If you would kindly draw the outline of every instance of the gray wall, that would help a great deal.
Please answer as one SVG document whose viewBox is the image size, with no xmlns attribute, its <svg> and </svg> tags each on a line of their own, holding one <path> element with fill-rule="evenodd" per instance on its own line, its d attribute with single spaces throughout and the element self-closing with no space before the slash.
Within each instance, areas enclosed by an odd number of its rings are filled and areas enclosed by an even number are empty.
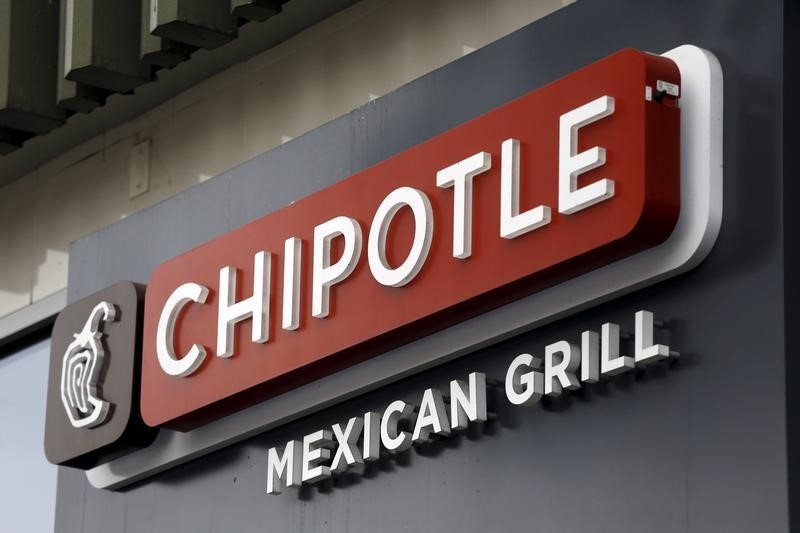
<svg viewBox="0 0 800 533">
<path fill-rule="evenodd" d="M 399 90 L 206 183 L 75 243 L 70 252 L 70 301 L 124 278 L 144 282 L 158 263 L 370 165 L 625 46 L 660 52 L 688 42 L 710 49 L 720 58 L 725 76 L 725 212 L 720 238 L 706 262 L 690 273 L 582 313 L 184 465 L 118 493 L 89 488 L 82 472 L 60 469 L 56 532 L 364 531 L 471 531 L 776 532 L 789 531 L 783 298 L 782 93 L 782 3 L 777 1 L 721 0 L 654 1 L 582 0 Z M 265 495 L 266 449 L 401 397 L 416 399 L 423 390 L 478 369 L 499 377 L 513 356 L 612 319 L 630 324 L 633 312 L 643 306 L 670 321 L 673 345 L 684 353 L 677 364 L 585 389 L 568 399 L 525 409 L 501 409 L 497 422 L 437 446 L 430 446 L 331 485 L 269 497 Z"/>
<path fill-rule="evenodd" d="M 53 530 L 56 496 L 57 468 L 46 461 L 43 454 L 44 424 L 46 408 L 48 370 L 50 358 L 50 342 L 41 340 L 12 354 L 0 358 L 0 418 L 3 428 L 0 433 L 0 512 L 2 531 L 16 532 L 45 533 Z"/>
</svg>

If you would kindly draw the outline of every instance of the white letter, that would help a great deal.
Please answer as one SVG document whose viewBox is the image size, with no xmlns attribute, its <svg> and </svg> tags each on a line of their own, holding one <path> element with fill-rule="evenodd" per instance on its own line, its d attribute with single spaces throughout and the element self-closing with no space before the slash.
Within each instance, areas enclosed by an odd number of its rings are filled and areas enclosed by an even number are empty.
<svg viewBox="0 0 800 533">
<path fill-rule="evenodd" d="M 605 148 L 596 146 L 578 154 L 578 129 L 614 113 L 614 97 L 603 96 L 560 116 L 559 147 L 559 211 L 564 214 L 572 214 L 606 199 L 614 197 L 614 180 L 605 178 L 580 188 L 578 186 L 578 176 L 605 164 Z"/>
<path fill-rule="evenodd" d="M 413 406 L 400 400 L 391 403 L 384 412 L 381 422 L 381 440 L 384 447 L 389 451 L 404 451 L 411 447 L 412 443 L 411 436 L 408 431 L 398 431 L 398 425 L 401 419 L 409 419 L 413 412 Z"/>
<path fill-rule="evenodd" d="M 332 444 L 332 436 L 330 430 L 318 430 L 304 437 L 303 441 L 302 482 L 314 483 L 326 477 L 330 476 L 330 467 L 318 464 L 329 459 L 331 454 L 330 449 L 323 447 Z"/>
<path fill-rule="evenodd" d="M 362 456 L 356 445 L 362 430 L 364 422 L 362 418 L 352 417 L 348 422 L 344 430 L 339 423 L 332 426 L 333 433 L 338 445 L 331 466 L 331 472 L 338 473 L 345 471 L 349 465 L 364 463 Z"/>
<path fill-rule="evenodd" d="M 217 356 L 225 358 L 232 356 L 234 352 L 234 327 L 236 323 L 252 317 L 252 342 L 265 343 L 269 337 L 269 302 L 271 253 L 260 251 L 254 255 L 254 271 L 253 292 L 252 296 L 239 302 L 235 302 L 237 279 L 237 269 L 230 266 L 223 267 L 220 271 L 217 338 Z"/>
<path fill-rule="evenodd" d="M 453 257 L 464 259 L 471 255 L 472 243 L 472 178 L 477 175 L 491 168 L 491 155 L 486 152 L 480 152 L 437 172 L 436 183 L 438 187 L 447 188 L 454 186 Z"/>
<path fill-rule="evenodd" d="M 485 422 L 487 418 L 486 387 L 485 373 L 474 372 L 469 375 L 469 393 L 463 392 L 468 385 L 462 381 L 454 380 L 450 382 L 451 410 L 451 425 L 453 430 L 467 429 L 469 422 Z"/>
<path fill-rule="evenodd" d="M 619 355 L 620 347 L 619 349 L 620 340 L 619 325 L 612 323 L 604 323 L 601 329 L 601 373 L 605 376 L 613 376 L 631 370 L 634 366 L 634 361 L 631 357 Z"/>
<path fill-rule="evenodd" d="M 327 317 L 329 313 L 329 299 L 330 287 L 344 279 L 352 273 L 360 256 L 362 244 L 362 236 L 361 229 L 357 221 L 349 217 L 339 216 L 315 227 L 314 234 L 313 270 L 312 281 L 312 316 L 319 318 Z M 341 258 L 334 264 L 330 265 L 330 251 L 332 239 L 340 235 L 343 237 L 345 245 Z"/>
<path fill-rule="evenodd" d="M 193 344 L 187 354 L 182 358 L 177 357 L 174 350 L 174 326 L 181 311 L 188 302 L 204 303 L 208 295 L 208 288 L 195 283 L 185 283 L 177 288 L 169 297 L 162 310 L 158 323 L 156 345 L 158 362 L 166 374 L 173 376 L 187 376 L 194 372 L 203 361 L 206 355 L 206 351 L 204 347 L 198 344 Z"/>
<path fill-rule="evenodd" d="M 538 206 L 523 213 L 519 213 L 519 141 L 515 139 L 508 139 L 502 143 L 501 152 L 501 165 L 500 224 L 501 228 L 500 235 L 504 238 L 510 239 L 548 224 L 551 219 L 551 211 L 549 206 L 543 205 Z"/>
<path fill-rule="evenodd" d="M 363 435 L 363 460 L 370 462 L 380 459 L 380 452 L 381 418 L 379 413 L 369 411 L 365 413 L 364 418 Z"/>
<path fill-rule="evenodd" d="M 566 341 L 562 340 L 551 344 L 545 347 L 545 394 L 553 396 L 559 396 L 562 392 L 562 387 L 569 389 L 576 389 L 580 388 L 579 382 L 575 375 L 575 373 L 580 363 L 580 351 L 578 347 Z M 557 354 L 561 354 L 559 358 L 554 357 Z"/>
<path fill-rule="evenodd" d="M 285 240 L 284 255 L 283 280 L 283 293 L 282 300 L 283 304 L 282 323 L 283 330 L 296 330 L 299 326 L 299 298 L 300 292 L 301 258 L 302 241 L 299 238 L 293 237 Z"/>
<path fill-rule="evenodd" d="M 428 439 L 431 431 L 436 434 L 443 435 L 450 435 L 450 426 L 441 392 L 436 389 L 427 389 L 423 395 L 418 416 L 415 425 L 412 438 L 413 442 L 421 442 Z"/>
<path fill-rule="evenodd" d="M 544 392 L 544 377 L 542 373 L 538 371 L 531 371 L 520 375 L 518 371 L 521 367 L 537 368 L 541 368 L 541 359 L 534 357 L 529 354 L 520 354 L 513 360 L 508 369 L 505 380 L 505 392 L 508 399 L 513 405 L 532 405 L 539 401 Z M 522 391 L 518 391 L 522 384 Z"/>
<path fill-rule="evenodd" d="M 679 352 L 670 351 L 669 346 L 661 344 L 654 344 L 653 335 L 653 331 L 654 321 L 652 312 L 642 310 L 635 313 L 635 352 L 634 357 L 636 363 L 647 364 L 672 356 L 677 357 Z"/>
<path fill-rule="evenodd" d="M 295 440 L 288 442 L 281 456 L 275 447 L 269 449 L 268 458 L 267 494 L 281 494 L 282 490 L 284 486 L 290 486 L 299 487 L 301 483 L 300 478 L 300 464 L 297 460 L 297 456 L 299 452 L 300 442 Z"/>
<path fill-rule="evenodd" d="M 368 258 L 370 269 L 376 281 L 386 286 L 399 287 L 407 284 L 418 274 L 427 257 L 431 242 L 434 222 L 430 201 L 423 191 L 409 187 L 401 187 L 391 192 L 380 205 L 372 221 L 368 242 Z M 391 268 L 386 257 L 386 240 L 390 224 L 395 215 L 404 205 L 408 205 L 412 210 L 415 221 L 415 232 L 411 249 L 405 261 L 397 268 Z"/>
<path fill-rule="evenodd" d="M 599 381 L 599 349 L 600 341 L 598 333 L 594 331 L 583 331 L 581 337 L 581 381 L 589 383 L 595 383 Z"/>
</svg>

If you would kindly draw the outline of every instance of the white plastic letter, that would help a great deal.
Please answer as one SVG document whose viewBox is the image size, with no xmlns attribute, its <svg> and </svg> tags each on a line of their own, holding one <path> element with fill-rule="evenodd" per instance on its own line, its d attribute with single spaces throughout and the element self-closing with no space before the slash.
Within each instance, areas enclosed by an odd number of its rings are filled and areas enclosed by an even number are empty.
<svg viewBox="0 0 800 533">
<path fill-rule="evenodd" d="M 267 494 L 280 494 L 285 486 L 298 487 L 301 485 L 300 468 L 300 463 L 298 460 L 301 442 L 294 440 L 288 442 L 282 454 L 275 448 L 270 448 L 268 453 L 267 482 Z"/>
<path fill-rule="evenodd" d="M 364 421 L 362 418 L 352 417 L 343 429 L 340 423 L 332 426 L 333 434 L 337 444 L 337 448 L 330 469 L 332 473 L 339 473 L 345 471 L 348 466 L 356 464 L 363 464 L 364 460 L 356 444 L 362 431 Z"/>
<path fill-rule="evenodd" d="M 234 352 L 234 328 L 237 323 L 248 318 L 252 318 L 252 331 L 251 340 L 255 343 L 266 343 L 269 338 L 269 306 L 271 254 L 260 250 L 254 256 L 254 269 L 253 292 L 252 296 L 239 302 L 235 302 L 237 281 L 237 269 L 230 266 L 223 267 L 220 272 L 217 336 L 217 357 L 230 358 Z"/>
<path fill-rule="evenodd" d="M 594 331 L 583 331 L 581 337 L 581 381 L 589 383 L 595 383 L 599 381 L 599 351 L 600 339 L 598 333 Z"/>
<path fill-rule="evenodd" d="M 363 434 L 363 457 L 364 461 L 370 462 L 380 459 L 381 424 L 381 417 L 379 413 L 370 411 L 365 413 L 364 417 Z"/>
<path fill-rule="evenodd" d="M 675 357 L 679 356 L 678 352 L 670 351 L 669 346 L 661 344 L 654 344 L 653 332 L 654 322 L 653 313 L 649 311 L 641 310 L 635 314 L 635 351 L 634 355 L 635 363 L 640 364 L 647 364 L 658 361 L 671 356 Z"/>
<path fill-rule="evenodd" d="M 408 284 L 418 274 L 426 259 L 430 248 L 434 224 L 432 209 L 429 199 L 422 191 L 409 187 L 400 187 L 389 194 L 380 205 L 372 221 L 368 242 L 368 256 L 369 266 L 375 280 L 385 286 L 398 287 Z M 398 211 L 406 205 L 411 208 L 415 221 L 415 230 L 413 242 L 407 258 L 399 267 L 393 268 L 389 265 L 386 255 L 386 241 L 390 224 Z"/>
<path fill-rule="evenodd" d="M 486 377 L 484 373 L 474 372 L 469 375 L 468 392 L 464 392 L 468 385 L 461 380 L 454 380 L 450 382 L 450 390 L 451 402 L 450 407 L 451 426 L 453 430 L 462 430 L 468 427 L 469 422 L 485 422 L 487 418 L 486 383 Z"/>
<path fill-rule="evenodd" d="M 580 350 L 577 346 L 563 340 L 545 346 L 545 395 L 558 396 L 562 393 L 562 388 L 566 388 L 571 390 L 580 388 L 579 382 L 575 375 L 575 373 L 580 363 Z M 557 353 L 561 357 L 556 357 Z"/>
<path fill-rule="evenodd" d="M 541 372 L 534 370 L 520 374 L 521 367 L 536 368 L 541 368 L 541 359 L 535 357 L 526 353 L 517 356 L 511 363 L 507 371 L 505 381 L 505 392 L 509 402 L 515 405 L 532 405 L 539 401 L 544 393 L 544 377 Z"/>
<path fill-rule="evenodd" d="M 293 237 L 285 240 L 284 253 L 282 311 L 282 328 L 285 330 L 296 330 L 299 326 L 299 307 L 302 240 L 296 237 Z"/>
<path fill-rule="evenodd" d="M 355 268 L 361 253 L 362 243 L 362 233 L 359 223 L 354 219 L 343 216 L 339 216 L 315 227 L 314 234 L 314 240 L 312 286 L 312 316 L 319 318 L 324 318 L 328 316 L 330 308 L 330 287 L 348 277 Z M 344 250 L 340 259 L 334 264 L 330 264 L 331 242 L 337 236 L 342 236 L 344 240 Z"/>
<path fill-rule="evenodd" d="M 511 239 L 548 224 L 551 219 L 551 211 L 549 206 L 541 205 L 519 214 L 520 148 L 518 139 L 508 139 L 502 143 L 501 152 L 501 168 L 500 223 L 501 229 L 500 234 L 502 238 Z"/>
<path fill-rule="evenodd" d="M 437 186 L 443 188 L 454 187 L 453 232 L 453 257 L 464 259 L 470 257 L 472 252 L 472 179 L 477 175 L 491 168 L 491 155 L 486 152 L 480 152 L 437 172 L 436 181 Z"/>
<path fill-rule="evenodd" d="M 428 388 L 424 393 L 420 406 L 412 437 L 413 442 L 418 443 L 429 439 L 430 433 L 441 435 L 450 435 L 450 424 L 448 418 L 441 391 Z"/>
<path fill-rule="evenodd" d="M 180 358 L 175 354 L 174 343 L 174 328 L 178 317 L 184 306 L 191 302 L 203 304 L 208 296 L 208 288 L 196 283 L 185 283 L 178 287 L 168 298 L 162 310 L 157 327 L 156 350 L 159 363 L 164 372 L 172 376 L 187 376 L 193 373 L 203 361 L 206 355 L 206 351 L 204 347 L 198 344 L 193 344 L 186 355 Z"/>
<path fill-rule="evenodd" d="M 330 430 L 319 430 L 305 436 L 302 444 L 303 448 L 302 461 L 302 482 L 307 483 L 313 483 L 322 479 L 330 476 L 330 467 L 318 464 L 329 459 L 332 451 L 324 446 L 332 444 L 332 435 Z"/>
<path fill-rule="evenodd" d="M 605 164 L 606 155 L 603 147 L 596 146 L 578 154 L 578 130 L 582 127 L 597 121 L 614 113 L 614 97 L 603 96 L 565 114 L 560 117 L 559 143 L 559 213 L 572 214 L 614 196 L 614 180 L 604 178 L 583 187 L 578 187 L 578 177 L 582 174 Z"/>
<path fill-rule="evenodd" d="M 604 323 L 601 329 L 601 374 L 604 376 L 611 376 L 626 372 L 630 370 L 634 367 L 634 358 L 627 356 L 620 356 L 620 338 L 619 325 L 612 323 Z"/>
<path fill-rule="evenodd" d="M 398 426 L 400 420 L 410 418 L 413 412 L 413 406 L 400 400 L 391 403 L 385 411 L 381 420 L 381 441 L 384 447 L 389 451 L 400 452 L 406 450 L 411 447 L 412 443 L 411 434 L 407 431 L 399 431 Z"/>
</svg>

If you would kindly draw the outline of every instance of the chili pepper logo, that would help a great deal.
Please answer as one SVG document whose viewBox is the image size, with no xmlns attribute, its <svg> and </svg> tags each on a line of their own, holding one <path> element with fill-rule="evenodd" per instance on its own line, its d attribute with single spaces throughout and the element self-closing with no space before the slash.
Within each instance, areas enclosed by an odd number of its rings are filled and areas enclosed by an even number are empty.
<svg viewBox="0 0 800 533">
<path fill-rule="evenodd" d="M 79 333 L 73 335 L 74 339 L 68 346 L 63 358 L 61 380 L 61 399 L 70 421 L 75 428 L 93 428 L 105 422 L 110 413 L 111 404 L 101 398 L 98 390 L 103 370 L 105 355 L 102 339 L 103 334 L 100 330 L 105 322 L 111 322 L 116 319 L 117 311 L 114 305 L 104 301 L 97 304 L 92 310 L 85 324 Z"/>
</svg>

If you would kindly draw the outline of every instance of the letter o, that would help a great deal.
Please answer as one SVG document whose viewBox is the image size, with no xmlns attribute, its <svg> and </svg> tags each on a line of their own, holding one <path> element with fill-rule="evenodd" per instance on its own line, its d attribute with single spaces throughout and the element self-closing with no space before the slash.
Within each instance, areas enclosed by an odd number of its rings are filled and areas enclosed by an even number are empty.
<svg viewBox="0 0 800 533">
<path fill-rule="evenodd" d="M 410 187 L 400 187 L 389 194 L 380 205 L 372 221 L 368 243 L 368 260 L 370 269 L 376 281 L 385 286 L 398 287 L 404 286 L 414 279 L 419 272 L 427 257 L 431 243 L 434 223 L 431 203 L 423 191 Z M 396 213 L 405 205 L 411 208 L 415 221 L 414 239 L 408 255 L 404 262 L 395 269 L 390 266 L 386 257 L 386 241 L 389 227 Z"/>
</svg>

